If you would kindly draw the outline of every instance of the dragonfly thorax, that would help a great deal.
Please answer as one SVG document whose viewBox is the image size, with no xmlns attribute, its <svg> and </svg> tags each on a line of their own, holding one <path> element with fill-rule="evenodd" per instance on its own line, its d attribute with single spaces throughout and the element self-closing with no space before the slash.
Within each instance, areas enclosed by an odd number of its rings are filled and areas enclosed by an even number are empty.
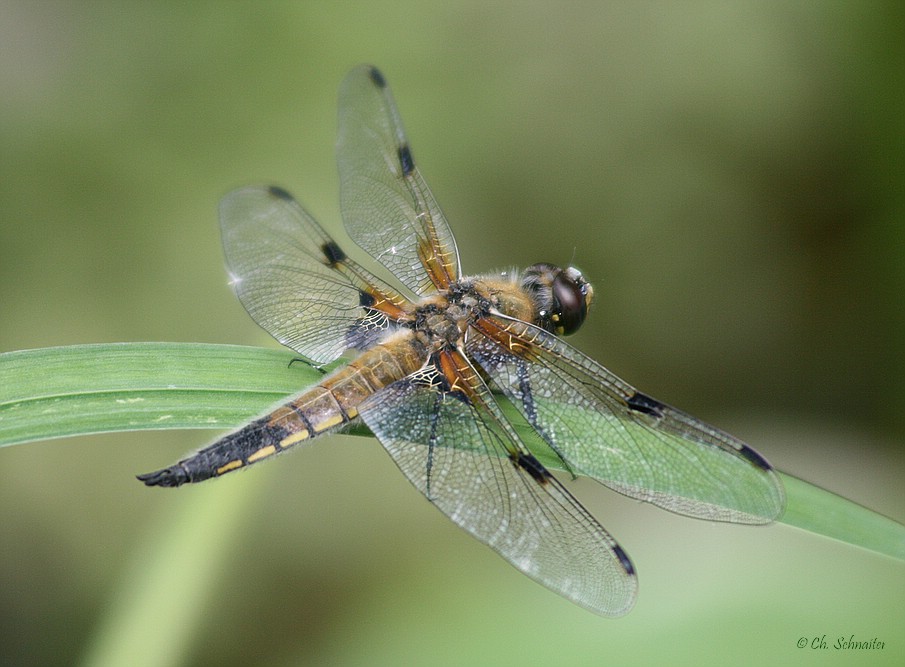
<svg viewBox="0 0 905 667">
<path fill-rule="evenodd" d="M 458 345 L 471 324 L 495 308 L 497 299 L 493 296 L 494 290 L 487 287 L 480 279 L 464 278 L 450 284 L 447 289 L 428 298 L 416 307 L 412 325 L 417 339 L 430 351 L 454 347 Z"/>
</svg>

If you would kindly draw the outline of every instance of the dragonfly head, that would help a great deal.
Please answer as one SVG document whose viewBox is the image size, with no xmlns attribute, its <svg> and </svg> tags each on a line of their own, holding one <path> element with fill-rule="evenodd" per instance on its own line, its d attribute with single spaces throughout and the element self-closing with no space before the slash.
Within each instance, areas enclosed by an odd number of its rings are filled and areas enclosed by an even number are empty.
<svg viewBox="0 0 905 667">
<path fill-rule="evenodd" d="M 539 263 L 529 267 L 521 274 L 521 287 L 532 296 L 535 304 L 535 319 L 534 324 L 559 336 L 569 335 L 576 332 L 585 319 L 593 297 L 593 288 L 575 267 L 562 268 L 548 263 Z"/>
</svg>

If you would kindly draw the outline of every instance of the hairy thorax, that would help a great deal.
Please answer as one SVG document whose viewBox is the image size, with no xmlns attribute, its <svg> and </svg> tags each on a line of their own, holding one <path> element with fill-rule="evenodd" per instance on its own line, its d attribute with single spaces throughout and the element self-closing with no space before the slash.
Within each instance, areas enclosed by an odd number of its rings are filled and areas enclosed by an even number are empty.
<svg viewBox="0 0 905 667">
<path fill-rule="evenodd" d="M 448 289 L 422 300 L 415 308 L 412 319 L 412 325 L 415 341 L 429 354 L 445 348 L 456 347 L 461 343 L 469 328 L 477 319 L 490 313 L 497 313 L 531 322 L 535 319 L 535 306 L 531 298 L 510 280 L 494 276 L 463 278 L 450 284 Z"/>
</svg>

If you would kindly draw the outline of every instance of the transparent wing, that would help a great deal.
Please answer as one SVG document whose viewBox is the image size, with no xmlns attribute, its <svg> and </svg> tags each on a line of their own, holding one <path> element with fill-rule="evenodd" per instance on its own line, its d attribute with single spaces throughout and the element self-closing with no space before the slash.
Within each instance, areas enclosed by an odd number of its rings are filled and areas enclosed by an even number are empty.
<svg viewBox="0 0 905 667">
<path fill-rule="evenodd" d="M 628 612 L 634 602 L 637 586 L 633 565 L 618 544 L 545 468 L 527 451 L 501 415 L 488 390 L 464 358 L 454 351 L 443 351 L 421 371 L 383 389 L 360 407 L 360 414 L 409 480 L 439 509 L 453 521 L 533 579 L 578 604 L 602 615 L 617 616 Z"/>
<path fill-rule="evenodd" d="M 339 247 L 301 206 L 283 189 L 272 187 L 244 187 L 226 195 L 220 203 L 221 234 L 231 281 L 240 300 L 253 319 L 280 342 L 318 364 L 329 362 L 349 348 L 367 348 L 403 317 L 406 300 L 384 283 L 347 258 Z"/>
<path fill-rule="evenodd" d="M 490 316 L 477 323 L 484 335 L 471 335 L 466 346 L 470 358 L 475 360 L 572 471 L 588 475 L 619 492 L 681 514 L 704 519 L 757 524 L 776 520 L 783 511 L 785 500 L 782 483 L 768 462 L 749 446 L 730 435 L 643 394 L 559 338 L 522 321 Z"/>
<path fill-rule="evenodd" d="M 459 276 L 457 249 L 452 233 L 441 211 L 414 162 L 392 95 L 381 73 L 372 66 L 359 66 L 348 74 L 341 86 L 339 97 L 339 132 L 337 150 L 341 189 L 341 206 L 345 225 L 351 239 L 387 268 L 407 287 L 420 295 L 444 288 Z"/>
</svg>

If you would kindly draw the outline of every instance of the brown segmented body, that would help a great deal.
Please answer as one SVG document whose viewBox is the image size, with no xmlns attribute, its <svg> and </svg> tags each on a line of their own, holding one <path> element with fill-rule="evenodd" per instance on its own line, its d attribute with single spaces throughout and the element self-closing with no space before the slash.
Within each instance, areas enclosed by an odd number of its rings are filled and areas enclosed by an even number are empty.
<svg viewBox="0 0 905 667">
<path fill-rule="evenodd" d="M 461 346 L 466 332 L 489 310 L 524 319 L 533 319 L 534 302 L 513 280 L 494 277 L 462 278 L 450 285 L 449 289 L 422 299 L 406 313 L 393 306 L 394 320 L 404 325 L 314 386 L 269 413 L 173 465 L 155 474 L 154 483 L 163 486 L 175 486 L 219 476 L 265 459 L 317 436 L 340 428 L 359 417 L 359 405 L 380 390 L 414 373 L 428 364 L 433 354 Z"/>
<path fill-rule="evenodd" d="M 410 318 L 414 323 L 413 328 L 400 330 L 329 376 L 322 382 L 271 413 L 267 419 L 269 426 L 290 432 L 279 443 L 280 450 L 345 424 L 358 417 L 358 406 L 377 391 L 421 368 L 430 354 L 450 344 L 457 345 L 467 329 L 476 319 L 475 309 L 478 303 L 489 303 L 505 314 L 523 319 L 532 319 L 532 300 L 519 290 L 514 282 L 496 279 L 463 279 L 458 284 L 464 291 L 452 304 L 445 294 L 437 294 L 423 300 Z"/>
<path fill-rule="evenodd" d="M 403 331 L 387 341 L 366 352 L 290 402 L 278 408 L 269 415 L 268 422 L 271 426 L 284 429 L 291 434 L 280 441 L 280 447 L 284 449 L 296 443 L 347 423 L 358 416 L 358 405 L 378 390 L 418 369 L 424 362 L 423 351 L 411 331 Z"/>
</svg>

